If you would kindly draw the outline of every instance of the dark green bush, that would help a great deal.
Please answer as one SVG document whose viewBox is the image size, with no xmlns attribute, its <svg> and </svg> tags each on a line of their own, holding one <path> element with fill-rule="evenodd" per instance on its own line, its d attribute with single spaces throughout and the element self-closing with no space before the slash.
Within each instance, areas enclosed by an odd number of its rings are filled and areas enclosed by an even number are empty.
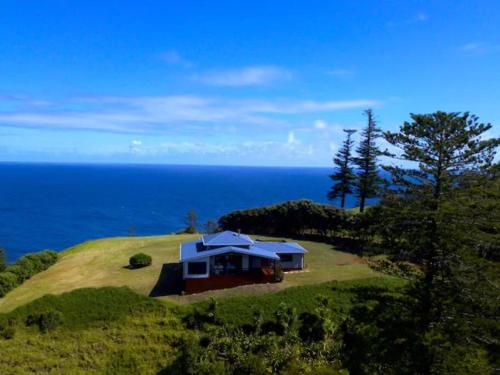
<svg viewBox="0 0 500 375">
<path fill-rule="evenodd" d="M 130 258 L 129 263 L 130 268 L 139 268 L 151 265 L 152 261 L 152 257 L 148 255 L 143 253 L 139 253 L 134 255 Z"/>
<path fill-rule="evenodd" d="M 220 228 L 226 230 L 240 230 L 245 233 L 254 234 L 260 234 L 292 236 L 302 235 L 308 232 L 312 232 L 323 237 L 337 233 L 348 225 L 350 216 L 349 212 L 329 205 L 319 204 L 309 200 L 298 200 L 257 208 L 235 211 L 220 217 L 219 222 Z"/>
<path fill-rule="evenodd" d="M 4 272 L 0 272 L 0 298 L 19 285 L 36 274 L 47 269 L 56 262 L 58 256 L 56 252 L 49 250 L 37 253 L 28 254 L 20 258 L 17 262 L 10 266 L 8 266 Z"/>
<path fill-rule="evenodd" d="M 5 317 L 2 318 L 0 315 L 0 338 L 7 339 L 5 340 L 11 339 L 14 337 L 15 333 L 15 326 L 14 328 L 15 323 L 13 319 L 5 319 Z"/>
<path fill-rule="evenodd" d="M 0 337 L 4 339 L 8 340 L 13 338 L 15 334 L 15 329 L 13 326 L 9 326 L 3 327 L 0 326 Z"/>
<path fill-rule="evenodd" d="M 58 311 L 52 310 L 54 311 L 48 311 L 40 313 L 33 314 L 28 316 L 26 322 L 27 326 L 37 325 L 40 331 L 44 333 L 51 331 L 60 326 L 64 323 L 64 319 L 62 314 Z"/>
<path fill-rule="evenodd" d="M 273 278 L 273 282 L 282 282 L 284 279 L 284 272 L 280 263 L 278 262 L 276 262 L 274 268 Z"/>
<path fill-rule="evenodd" d="M 61 313 L 64 319 L 64 328 L 75 330 L 85 328 L 97 322 L 105 322 L 116 321 L 132 315 L 143 315 L 149 313 L 161 315 L 165 313 L 166 309 L 165 305 L 160 301 L 135 293 L 127 287 L 105 287 L 103 288 L 85 288 L 79 289 L 59 295 L 46 295 L 18 308 L 6 314 L 0 314 L 0 319 L 10 319 L 15 317 L 18 322 L 36 324 L 36 318 L 42 313 L 49 311 L 57 311 Z"/>
<path fill-rule="evenodd" d="M 5 269 L 7 265 L 6 259 L 5 257 L 5 253 L 4 249 L 0 247 L 0 272 L 3 272 Z"/>
<path fill-rule="evenodd" d="M 18 279 L 16 275 L 10 272 L 4 272 L 0 273 L 0 298 L 5 296 L 7 293 L 13 289 L 19 284 Z"/>
</svg>

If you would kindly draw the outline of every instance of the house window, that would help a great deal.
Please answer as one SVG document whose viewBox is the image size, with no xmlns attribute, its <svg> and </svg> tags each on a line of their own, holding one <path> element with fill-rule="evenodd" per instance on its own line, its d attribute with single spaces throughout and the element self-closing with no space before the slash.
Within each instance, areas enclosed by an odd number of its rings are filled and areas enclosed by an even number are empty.
<svg viewBox="0 0 500 375">
<path fill-rule="evenodd" d="M 207 273 L 207 266 L 206 262 L 189 262 L 188 265 L 188 274 L 195 275 L 202 275 Z"/>
<path fill-rule="evenodd" d="M 293 260 L 293 255 L 291 254 L 276 254 L 280 257 L 280 261 L 283 262 L 292 262 Z"/>
</svg>

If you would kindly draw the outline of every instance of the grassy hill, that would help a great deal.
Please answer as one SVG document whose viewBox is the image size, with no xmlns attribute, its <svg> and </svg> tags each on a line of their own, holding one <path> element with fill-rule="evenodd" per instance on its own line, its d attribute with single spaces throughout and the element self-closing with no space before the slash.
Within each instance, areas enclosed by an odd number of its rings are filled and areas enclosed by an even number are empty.
<svg viewBox="0 0 500 375">
<path fill-rule="evenodd" d="M 148 296 L 158 282 L 164 264 L 178 263 L 179 243 L 197 238 L 199 235 L 185 235 L 171 235 L 148 237 L 109 238 L 86 242 L 63 251 L 58 262 L 46 271 L 38 274 L 0 300 L 0 312 L 8 312 L 19 306 L 48 294 L 59 294 L 80 288 L 114 286 L 127 286 L 137 293 Z M 170 295 L 157 298 L 183 304 L 203 300 L 210 296 L 225 297 L 247 295 L 257 295 L 269 292 L 274 292 L 288 287 L 326 282 L 332 280 L 349 280 L 377 276 L 358 256 L 338 251 L 327 244 L 304 241 L 298 241 L 310 252 L 305 256 L 306 270 L 302 272 L 287 274 L 284 282 L 277 284 L 267 284 L 244 286 L 236 288 L 209 292 L 188 296 Z M 127 269 L 128 259 L 137 252 L 145 252 L 153 257 L 153 266 L 134 270 Z M 263 239 L 267 237 L 256 236 Z"/>
</svg>

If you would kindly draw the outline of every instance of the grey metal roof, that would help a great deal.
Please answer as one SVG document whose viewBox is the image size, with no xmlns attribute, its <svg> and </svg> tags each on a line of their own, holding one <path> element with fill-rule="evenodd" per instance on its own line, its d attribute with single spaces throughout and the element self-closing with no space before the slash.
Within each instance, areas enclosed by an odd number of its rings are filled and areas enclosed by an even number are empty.
<svg viewBox="0 0 500 375">
<path fill-rule="evenodd" d="M 270 251 L 265 250 L 255 246 L 248 248 L 233 246 L 218 247 L 213 249 L 209 249 L 201 251 L 198 251 L 198 248 L 201 241 L 194 241 L 181 244 L 180 261 L 183 262 L 202 258 L 210 256 L 213 256 L 231 252 L 249 255 L 256 256 L 269 259 L 277 260 L 281 259 L 276 254 Z"/>
<path fill-rule="evenodd" d="M 302 254 L 307 252 L 307 250 L 297 243 L 287 242 L 272 242 L 256 241 L 255 246 L 262 248 L 262 249 L 276 253 L 290 253 L 288 254 L 297 253 L 302 253 Z"/>
<path fill-rule="evenodd" d="M 279 242 L 253 241 L 249 236 L 228 231 L 211 235 L 207 235 L 198 240 L 182 243 L 180 249 L 180 260 L 181 262 L 232 252 L 260 257 L 277 260 L 281 258 L 276 254 L 303 254 L 307 252 L 302 246 L 297 243 L 285 242 Z M 235 241 L 239 241 L 234 239 L 235 235 L 241 240 L 241 244 L 221 245 L 221 243 L 226 242 L 230 240 Z M 223 235 L 218 237 L 217 235 Z M 206 246 L 208 243 L 209 247 Z"/>
<path fill-rule="evenodd" d="M 241 234 L 231 231 L 224 231 L 222 232 L 216 233 L 208 235 L 204 235 L 201 239 L 204 245 L 209 246 L 238 246 L 251 245 L 255 242 L 246 234 Z"/>
</svg>

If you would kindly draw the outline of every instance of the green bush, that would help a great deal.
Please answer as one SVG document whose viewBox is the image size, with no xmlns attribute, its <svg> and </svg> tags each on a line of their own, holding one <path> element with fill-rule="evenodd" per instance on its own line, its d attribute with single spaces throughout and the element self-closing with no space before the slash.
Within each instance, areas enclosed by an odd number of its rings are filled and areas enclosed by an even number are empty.
<svg viewBox="0 0 500 375">
<path fill-rule="evenodd" d="M 148 255 L 143 253 L 139 253 L 132 256 L 129 261 L 130 268 L 139 268 L 151 265 L 152 261 L 152 257 Z"/>
<path fill-rule="evenodd" d="M 18 279 L 16 275 L 10 272 L 4 272 L 0 273 L 0 298 L 5 296 L 8 292 L 15 288 L 19 284 Z"/>
<path fill-rule="evenodd" d="M 273 278 L 273 282 L 282 282 L 284 279 L 284 272 L 280 263 L 278 262 L 276 262 L 274 268 Z"/>
<path fill-rule="evenodd" d="M 72 330 L 85 328 L 97 322 L 107 322 L 116 321 L 132 315 L 143 315 L 149 313 L 165 314 L 166 309 L 165 305 L 159 301 L 136 293 L 127 287 L 105 287 L 103 288 L 85 288 L 79 289 L 59 295 L 46 295 L 18 308 L 6 314 L 0 314 L 0 319 L 10 319 L 15 317 L 17 321 L 35 324 L 37 316 L 48 311 L 57 311 L 62 314 L 64 321 L 64 327 Z"/>
<path fill-rule="evenodd" d="M 7 265 L 5 254 L 5 253 L 4 249 L 0 247 L 0 272 L 3 272 L 5 269 Z"/>
<path fill-rule="evenodd" d="M 5 340 L 11 339 L 14 337 L 15 333 L 14 321 L 10 319 L 1 319 L 1 316 L 0 319 L 0 338 L 7 339 Z"/>
<path fill-rule="evenodd" d="M 8 340 L 13 338 L 15 334 L 15 328 L 11 326 L 6 326 L 8 327 L 0 327 L 0 337 L 4 339 Z"/>
<path fill-rule="evenodd" d="M 10 291 L 34 275 L 48 268 L 56 262 L 58 256 L 56 252 L 49 250 L 37 253 L 28 254 L 20 258 L 17 262 L 12 265 L 7 267 L 4 272 L 0 272 L 0 298 L 6 295 Z"/>
<path fill-rule="evenodd" d="M 27 317 L 26 324 L 29 326 L 33 325 L 37 325 L 40 331 L 44 333 L 51 331 L 60 326 L 64 323 L 64 319 L 62 314 L 58 311 L 48 311 L 40 313 L 36 313 Z"/>
</svg>

